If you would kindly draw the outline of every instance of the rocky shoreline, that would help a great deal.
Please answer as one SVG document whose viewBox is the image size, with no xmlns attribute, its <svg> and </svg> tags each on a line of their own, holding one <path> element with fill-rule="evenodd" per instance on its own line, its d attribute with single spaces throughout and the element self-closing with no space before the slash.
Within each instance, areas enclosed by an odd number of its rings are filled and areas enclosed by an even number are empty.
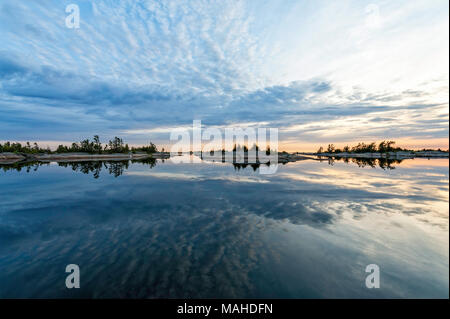
<svg viewBox="0 0 450 319">
<path fill-rule="evenodd" d="M 163 153 L 159 152 L 150 154 L 144 153 L 131 153 L 125 154 L 121 153 L 103 154 L 74 153 L 48 154 L 39 154 L 17 153 L 0 153 L 0 164 L 8 164 L 20 162 L 28 162 L 32 161 L 47 162 L 58 162 L 81 161 L 117 160 L 128 160 L 150 158 L 166 159 L 170 157 L 170 153 Z"/>
</svg>

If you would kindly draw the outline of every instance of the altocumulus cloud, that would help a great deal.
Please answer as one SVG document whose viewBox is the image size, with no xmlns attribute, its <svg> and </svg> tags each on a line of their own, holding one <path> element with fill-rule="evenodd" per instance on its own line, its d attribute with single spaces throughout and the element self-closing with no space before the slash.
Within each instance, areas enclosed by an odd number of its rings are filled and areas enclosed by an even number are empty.
<svg viewBox="0 0 450 319">
<path fill-rule="evenodd" d="M 158 132 L 158 128 L 188 125 L 194 119 L 201 119 L 207 125 L 222 125 L 260 122 L 281 128 L 281 139 L 292 140 L 306 138 L 320 141 L 330 137 L 322 131 L 327 122 L 334 130 L 341 124 L 364 117 L 364 121 L 353 121 L 357 130 L 364 128 L 366 136 L 381 137 L 380 123 L 389 123 L 401 114 L 402 118 L 391 130 L 393 137 L 410 136 L 439 138 L 448 134 L 448 111 L 443 111 L 448 101 L 427 101 L 437 87 L 427 90 L 414 87 L 397 91 L 372 91 L 366 88 L 353 87 L 350 91 L 333 76 L 333 66 L 320 74 L 304 72 L 296 77 L 283 76 L 284 68 L 274 72 L 275 65 L 285 62 L 285 67 L 294 66 L 294 61 L 283 61 L 284 51 L 294 53 L 315 48 L 304 46 L 301 35 L 293 45 L 284 45 L 290 35 L 289 25 L 272 27 L 263 23 L 283 18 L 289 10 L 296 12 L 300 6 L 273 1 L 268 6 L 259 6 L 250 1 L 219 1 L 215 2 L 193 1 L 98 1 L 24 2 L 4 1 L 0 6 L 0 34 L 2 41 L 0 52 L 0 139 L 50 139 L 71 140 L 98 133 L 105 136 L 127 132 Z M 82 19 L 79 29 L 67 29 L 64 24 L 66 4 L 78 3 Z M 127 140 L 139 143 L 150 137 L 131 133 Z M 327 12 L 322 3 L 304 9 L 309 12 Z M 434 131 L 425 133 L 412 129 L 414 125 L 436 127 Z M 298 28 L 308 28 L 309 19 L 299 19 Z M 275 42 L 271 37 L 280 32 L 288 37 Z M 354 138 L 354 131 L 338 137 L 343 140 Z M 160 135 L 155 134 L 161 141 L 169 137 L 163 128 Z M 308 59 L 310 55 L 299 53 L 298 59 Z M 330 59 L 322 56 L 324 65 Z"/>
</svg>

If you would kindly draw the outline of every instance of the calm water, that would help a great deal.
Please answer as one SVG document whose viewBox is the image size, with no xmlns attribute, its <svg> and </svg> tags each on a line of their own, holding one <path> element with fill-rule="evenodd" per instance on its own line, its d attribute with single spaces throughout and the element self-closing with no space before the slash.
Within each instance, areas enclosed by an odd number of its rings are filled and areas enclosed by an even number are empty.
<svg viewBox="0 0 450 319">
<path fill-rule="evenodd" d="M 385 169 L 338 161 L 332 164 L 310 160 L 280 166 L 275 175 L 260 175 L 256 167 L 237 167 L 224 163 L 175 164 L 168 162 L 129 163 L 125 162 L 69 164 L 62 166 L 55 164 L 27 167 L 0 166 L 0 298 L 32 297 L 157 298 L 205 298 L 223 297 L 304 298 L 449 297 L 449 163 L 447 159 L 436 160 L 416 159 L 391 164 L 396 169 Z M 81 272 L 81 289 L 69 289 L 65 287 L 65 266 L 72 263 L 79 265 Z M 368 289 L 365 285 L 365 266 L 377 263 L 381 272 L 380 289 Z"/>
</svg>

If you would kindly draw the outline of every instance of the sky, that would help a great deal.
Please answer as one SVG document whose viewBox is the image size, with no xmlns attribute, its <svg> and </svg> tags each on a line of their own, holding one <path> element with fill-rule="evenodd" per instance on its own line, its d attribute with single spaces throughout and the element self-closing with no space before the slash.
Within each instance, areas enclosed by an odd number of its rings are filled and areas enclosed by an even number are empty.
<svg viewBox="0 0 450 319">
<path fill-rule="evenodd" d="M 36 141 L 43 146 L 54 146 L 99 135 L 103 142 L 118 135 L 131 145 L 142 145 L 151 140 L 160 146 L 168 146 L 170 133 L 175 128 L 192 126 L 193 120 L 201 120 L 204 128 L 247 127 L 279 128 L 279 150 L 296 151 L 311 151 L 333 142 L 336 146 L 389 139 L 401 146 L 416 148 L 449 148 L 449 4 L 447 0 L 377 1 L 292 1 L 286 0 L 254 1 L 74 1 L 24 1 L 0 0 L 0 141 Z M 66 5 L 78 4 L 80 16 L 79 28 L 67 28 Z"/>
</svg>

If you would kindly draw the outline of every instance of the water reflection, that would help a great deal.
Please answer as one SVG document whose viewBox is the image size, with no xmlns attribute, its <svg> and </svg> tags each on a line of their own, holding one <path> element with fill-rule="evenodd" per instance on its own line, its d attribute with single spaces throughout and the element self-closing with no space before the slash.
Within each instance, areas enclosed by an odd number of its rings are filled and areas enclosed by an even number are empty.
<svg viewBox="0 0 450 319">
<path fill-rule="evenodd" d="M 331 167 L 325 162 L 310 160 L 285 164 L 273 175 L 258 174 L 256 165 L 211 163 L 181 164 L 163 163 L 149 159 L 144 161 L 113 161 L 28 164 L 0 174 L 0 297 L 169 298 L 310 298 L 333 297 L 342 298 L 429 297 L 448 298 L 448 161 L 405 160 L 401 163 L 389 163 L 397 169 L 380 169 L 378 163 L 371 170 L 371 165 L 335 160 Z M 78 263 L 82 272 L 82 289 L 64 289 L 65 267 L 68 263 Z M 383 272 L 381 289 L 365 289 L 365 265 L 377 263 Z"/>
<path fill-rule="evenodd" d="M 80 172 L 84 174 L 92 174 L 95 179 L 99 178 L 102 170 L 115 177 L 121 176 L 129 167 L 131 163 L 140 163 L 152 169 L 156 164 L 156 159 L 152 158 L 144 158 L 146 159 L 129 160 L 85 161 L 69 161 L 57 162 L 57 165 L 61 167 L 71 168 L 74 172 Z M 5 172 L 12 170 L 20 172 L 23 168 L 28 173 L 31 171 L 36 172 L 38 168 L 45 165 L 46 166 L 51 164 L 48 162 L 40 162 L 37 161 L 33 162 L 19 162 L 8 164 L 0 164 L 0 168 Z"/>
<path fill-rule="evenodd" d="M 325 159 L 329 165 L 333 166 L 336 161 L 341 161 L 345 163 L 353 163 L 360 167 L 364 167 L 368 166 L 374 168 L 378 166 L 384 170 L 388 169 L 389 170 L 395 169 L 394 164 L 398 164 L 402 163 L 402 159 L 379 158 L 375 159 L 376 158 L 359 158 L 337 157 L 328 157 Z M 319 160 L 323 161 L 322 157 L 319 156 Z"/>
<path fill-rule="evenodd" d="M 73 171 L 78 171 L 85 174 L 92 174 L 94 178 L 99 178 L 101 171 L 103 167 L 111 176 L 117 177 L 123 174 L 124 170 L 128 169 L 129 165 L 129 160 L 122 161 L 100 161 L 78 162 L 59 162 L 58 165 L 64 167 L 71 167 Z"/>
<path fill-rule="evenodd" d="M 234 169 L 238 171 L 242 169 L 249 167 L 253 169 L 253 171 L 257 171 L 258 169 L 261 165 L 265 165 L 269 167 L 271 165 L 269 161 L 268 163 L 263 164 L 255 163 L 251 164 L 245 163 L 233 163 L 233 165 Z"/>
<path fill-rule="evenodd" d="M 146 158 L 144 159 L 122 160 L 72 161 L 67 161 L 57 162 L 57 165 L 61 167 L 69 167 L 74 171 L 86 174 L 92 174 L 95 179 L 99 178 L 102 170 L 116 177 L 121 176 L 129 167 L 130 163 L 140 163 L 152 168 L 157 164 L 157 160 L 153 158 Z M 384 170 L 388 169 L 389 170 L 395 169 L 394 163 L 395 165 L 402 163 L 402 160 L 396 159 L 389 159 L 383 158 L 377 159 L 355 158 L 330 157 L 325 159 L 319 157 L 318 161 L 327 161 L 330 166 L 333 166 L 338 160 L 348 164 L 352 163 L 357 165 L 359 167 L 364 167 L 368 166 L 374 168 L 378 166 Z M 19 172 L 23 169 L 28 173 L 31 171 L 37 171 L 40 166 L 47 166 L 51 164 L 48 162 L 41 162 L 36 161 L 32 162 L 20 162 L 4 164 L 0 163 L 0 169 L 5 172 L 7 171 L 14 170 Z M 255 173 L 261 165 L 270 166 L 270 162 L 265 163 L 255 163 L 251 164 L 247 163 L 231 163 L 236 171 L 239 171 L 250 167 Z M 282 165 L 286 165 L 286 163 L 282 163 Z"/>
<path fill-rule="evenodd" d="M 40 166 L 46 165 L 47 166 L 51 164 L 42 162 L 35 161 L 33 162 L 19 162 L 11 163 L 3 164 L 5 163 L 0 163 L 0 168 L 3 172 L 12 171 L 16 171 L 21 172 L 23 168 L 28 174 L 31 171 L 37 171 Z"/>
</svg>

